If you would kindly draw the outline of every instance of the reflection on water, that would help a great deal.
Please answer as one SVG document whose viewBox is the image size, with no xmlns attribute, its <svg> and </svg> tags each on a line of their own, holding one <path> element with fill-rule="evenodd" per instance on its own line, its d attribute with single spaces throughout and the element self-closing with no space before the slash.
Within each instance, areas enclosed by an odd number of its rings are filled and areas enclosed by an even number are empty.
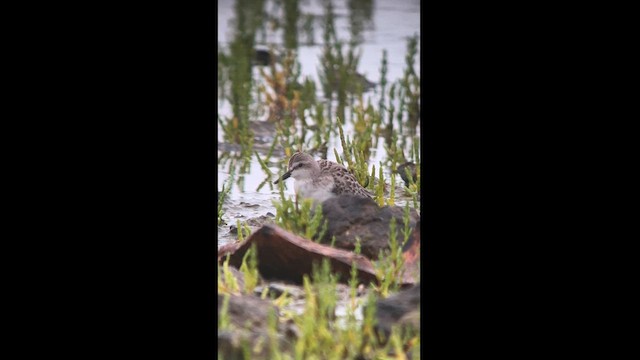
<svg viewBox="0 0 640 360">
<path fill-rule="evenodd" d="M 316 156 L 336 161 L 335 151 L 342 155 L 343 149 L 336 127 L 337 118 L 342 119 L 345 132 L 353 142 L 364 141 L 370 170 L 382 167 L 386 177 L 393 176 L 390 167 L 390 153 L 399 153 L 399 158 L 412 159 L 416 130 L 419 126 L 419 75 L 420 54 L 417 48 L 413 65 L 414 75 L 406 75 L 409 38 L 420 34 L 419 0 L 397 0 L 393 2 L 367 0 L 317 1 L 281 0 L 220 0 L 218 4 L 219 88 L 218 191 L 232 178 L 230 190 L 223 205 L 223 219 L 227 224 L 219 227 L 219 246 L 236 238 L 228 230 L 230 224 L 275 212 L 272 201 L 278 198 L 278 189 L 273 187 L 272 180 L 284 171 L 286 160 L 292 149 L 302 146 L 305 150 L 318 149 Z M 396 203 L 400 205 L 409 200 L 398 190 Z M 293 196 L 293 187 L 289 184 L 284 193 Z M 288 68 L 284 60 L 288 55 L 294 59 Z M 256 58 L 256 49 L 262 49 L 261 59 Z M 263 126 L 265 120 L 271 120 L 272 126 Z M 271 63 L 270 52 L 277 65 Z M 387 57 L 383 65 L 383 52 Z"/>
</svg>

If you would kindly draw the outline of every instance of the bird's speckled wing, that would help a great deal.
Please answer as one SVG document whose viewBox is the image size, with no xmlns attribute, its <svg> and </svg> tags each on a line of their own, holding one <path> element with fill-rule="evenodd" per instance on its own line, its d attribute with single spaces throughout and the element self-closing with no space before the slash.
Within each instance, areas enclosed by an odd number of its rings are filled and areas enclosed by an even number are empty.
<svg viewBox="0 0 640 360">
<path fill-rule="evenodd" d="M 334 185 L 333 192 L 339 195 L 345 193 L 371 198 L 371 194 L 359 184 L 354 176 L 344 167 L 339 164 L 322 159 L 318 160 L 320 168 L 323 173 L 330 173 L 334 180 Z"/>
</svg>

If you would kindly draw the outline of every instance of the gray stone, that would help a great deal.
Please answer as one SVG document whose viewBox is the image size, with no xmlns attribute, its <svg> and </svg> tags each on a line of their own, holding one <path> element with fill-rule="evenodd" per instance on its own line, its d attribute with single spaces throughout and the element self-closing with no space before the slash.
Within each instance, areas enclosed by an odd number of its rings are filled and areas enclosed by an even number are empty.
<svg viewBox="0 0 640 360">
<path fill-rule="evenodd" d="M 342 195 L 328 200 L 323 203 L 323 215 L 327 222 L 327 230 L 320 242 L 324 244 L 330 244 L 335 235 L 335 247 L 351 251 L 355 249 L 356 239 L 360 238 L 361 248 L 361 253 L 371 259 L 377 259 L 381 250 L 389 249 L 390 235 L 390 222 L 392 218 L 396 218 L 396 242 L 401 243 L 404 238 L 404 208 L 397 206 L 380 208 L 374 200 L 346 195 Z M 419 216 L 415 210 L 411 210 L 409 223 L 410 231 L 415 227 L 419 220 Z"/>
<path fill-rule="evenodd" d="M 378 322 L 376 326 L 377 330 L 383 333 L 387 339 L 390 334 L 392 326 L 398 326 L 416 331 L 419 331 L 420 327 L 420 283 L 406 290 L 397 293 L 385 299 L 378 300 L 376 306 L 377 310 L 376 314 Z"/>
<path fill-rule="evenodd" d="M 268 325 L 269 314 L 272 313 L 278 316 L 278 309 L 268 300 L 263 300 L 257 297 L 249 295 L 239 296 L 229 295 L 228 314 L 230 327 L 218 331 L 218 354 L 225 359 L 243 359 L 243 346 L 251 350 L 251 359 L 269 359 L 269 348 Z M 291 346 L 285 335 L 291 334 L 290 326 L 286 327 L 278 322 L 278 337 L 280 348 Z M 218 294 L 218 317 L 220 318 L 225 296 Z M 254 351 L 257 347 L 260 351 Z M 255 346 L 261 344 L 263 346 Z"/>
</svg>

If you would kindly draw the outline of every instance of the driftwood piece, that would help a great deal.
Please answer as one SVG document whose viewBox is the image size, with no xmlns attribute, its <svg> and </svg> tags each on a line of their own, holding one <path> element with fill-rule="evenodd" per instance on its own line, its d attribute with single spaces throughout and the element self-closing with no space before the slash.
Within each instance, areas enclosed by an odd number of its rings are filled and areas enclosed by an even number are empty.
<svg viewBox="0 0 640 360">
<path fill-rule="evenodd" d="M 346 283 L 350 277 L 352 263 L 356 263 L 357 277 L 361 283 L 377 282 L 374 268 L 370 260 L 364 256 L 348 251 L 334 248 L 316 243 L 286 231 L 274 225 L 265 225 L 249 236 L 244 242 L 226 245 L 220 248 L 218 252 L 218 261 L 224 261 L 226 255 L 230 254 L 230 265 L 240 268 L 244 256 L 252 244 L 256 245 L 258 256 L 258 269 L 263 278 L 290 281 L 298 284 L 302 283 L 303 275 L 311 275 L 313 263 L 321 264 L 322 259 L 329 259 L 332 271 L 339 276 L 339 281 Z"/>
</svg>

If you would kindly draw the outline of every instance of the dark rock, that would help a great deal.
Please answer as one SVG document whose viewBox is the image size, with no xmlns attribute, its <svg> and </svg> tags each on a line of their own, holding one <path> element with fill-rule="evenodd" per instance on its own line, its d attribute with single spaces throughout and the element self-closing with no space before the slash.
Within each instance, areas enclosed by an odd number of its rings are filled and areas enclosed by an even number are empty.
<svg viewBox="0 0 640 360">
<path fill-rule="evenodd" d="M 289 319 L 286 323 L 282 325 L 284 329 L 283 333 L 286 337 L 288 340 L 294 340 L 299 338 L 302 334 L 300 330 L 293 320 Z"/>
<path fill-rule="evenodd" d="M 377 259 L 380 250 L 389 249 L 390 231 L 390 222 L 392 218 L 396 218 L 396 242 L 401 243 L 404 239 L 403 231 L 404 227 L 404 208 L 396 206 L 392 207 L 387 206 L 380 208 L 373 199 L 342 195 L 325 201 L 323 205 L 323 215 L 327 222 L 327 230 L 320 242 L 329 245 L 335 235 L 335 247 L 354 251 L 357 236 L 360 240 L 362 254 L 372 259 Z M 419 220 L 419 216 L 415 210 L 411 210 L 409 225 L 411 229 L 415 228 Z"/>
<path fill-rule="evenodd" d="M 247 225 L 254 227 L 260 227 L 266 224 L 273 224 L 274 222 L 273 218 L 267 215 L 263 215 L 249 219 L 246 221 Z"/>
<path fill-rule="evenodd" d="M 420 331 L 420 282 L 418 284 L 406 290 L 397 293 L 385 299 L 378 300 L 376 306 L 377 310 L 376 312 L 377 322 L 376 329 L 384 335 L 384 338 L 388 339 L 392 326 L 399 326 L 405 329 L 409 329 L 413 331 Z"/>
<path fill-rule="evenodd" d="M 243 295 L 245 296 L 229 295 L 228 316 L 231 324 L 239 328 L 244 328 L 247 323 L 250 325 L 250 329 L 256 332 L 266 331 L 269 312 L 272 311 L 277 315 L 279 310 L 268 300 L 264 300 L 254 296 Z M 218 307 L 219 317 L 225 295 L 218 294 Z"/>
<path fill-rule="evenodd" d="M 417 177 L 416 166 L 413 162 L 408 162 L 398 166 L 397 171 L 397 172 L 403 180 L 406 186 L 410 186 L 410 179 L 407 175 L 407 170 L 409 170 L 410 176 L 414 183 L 418 182 L 417 181 Z"/>
<path fill-rule="evenodd" d="M 253 204 L 242 202 L 240 202 L 240 205 L 244 207 L 249 208 L 259 207 L 259 205 L 257 204 Z"/>
<path fill-rule="evenodd" d="M 255 49 L 254 54 L 254 56 L 252 60 L 252 65 L 262 66 L 266 66 L 271 64 L 272 61 L 277 61 L 279 57 L 277 55 L 273 54 L 268 50 L 262 49 Z"/>
<path fill-rule="evenodd" d="M 245 357 L 242 351 L 242 349 L 245 343 L 249 346 L 251 346 L 249 341 L 250 337 L 238 331 L 222 330 L 218 330 L 217 352 L 219 358 L 234 360 L 245 360 Z"/>
<path fill-rule="evenodd" d="M 253 296 L 241 296 L 227 295 L 229 298 L 227 315 L 229 319 L 230 328 L 218 330 L 218 352 L 225 359 L 242 359 L 243 344 L 248 345 L 249 349 L 253 349 L 255 344 L 261 340 L 263 343 L 268 344 L 268 321 L 269 313 L 272 312 L 277 316 L 277 308 L 270 301 L 261 299 Z M 252 358 L 257 359 L 268 359 L 268 345 L 264 345 L 259 353 L 252 352 Z M 220 294 L 218 296 L 218 318 L 220 318 L 225 296 Z"/>
</svg>

